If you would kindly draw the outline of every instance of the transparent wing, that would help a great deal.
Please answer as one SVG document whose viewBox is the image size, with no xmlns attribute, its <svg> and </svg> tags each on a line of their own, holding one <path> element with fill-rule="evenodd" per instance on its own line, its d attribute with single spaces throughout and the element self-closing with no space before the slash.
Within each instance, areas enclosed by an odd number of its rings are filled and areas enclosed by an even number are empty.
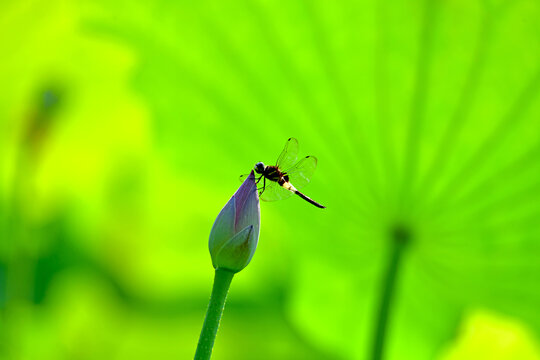
<svg viewBox="0 0 540 360">
<path fill-rule="evenodd" d="M 239 180 L 240 182 L 244 182 L 250 174 L 249 173 L 247 174 L 243 174 L 239 176 Z"/>
<path fill-rule="evenodd" d="M 273 201 L 282 200 L 288 198 L 294 194 L 287 190 L 282 187 L 276 182 L 269 182 L 267 179 L 266 186 L 264 192 L 260 195 L 260 199 L 264 201 Z"/>
<path fill-rule="evenodd" d="M 289 176 L 289 180 L 293 186 L 299 189 L 305 186 L 310 182 L 313 175 L 315 171 L 317 164 L 317 158 L 313 156 L 306 156 L 295 165 L 291 168 L 285 171 L 288 176 Z"/>
<path fill-rule="evenodd" d="M 293 166 L 296 162 L 298 157 L 299 147 L 298 142 L 296 138 L 289 138 L 287 141 L 283 150 L 277 159 L 276 166 L 281 169 L 286 169 Z"/>
</svg>

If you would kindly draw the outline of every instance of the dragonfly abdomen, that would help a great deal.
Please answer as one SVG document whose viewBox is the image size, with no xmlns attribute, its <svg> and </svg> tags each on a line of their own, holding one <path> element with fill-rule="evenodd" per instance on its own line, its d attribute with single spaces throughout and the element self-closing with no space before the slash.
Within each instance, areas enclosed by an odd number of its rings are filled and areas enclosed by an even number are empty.
<svg viewBox="0 0 540 360">
<path fill-rule="evenodd" d="M 294 193 L 299 196 L 303 199 L 307 201 L 313 205 L 319 208 L 326 208 L 326 207 L 315 201 L 310 198 L 299 191 L 297 190 L 295 190 Z"/>
<path fill-rule="evenodd" d="M 279 182 L 279 183 L 283 188 L 292 192 L 315 206 L 319 208 L 326 208 L 326 207 L 315 201 L 310 198 L 299 191 L 288 181 L 284 181 L 284 178 L 282 177 Z"/>
</svg>

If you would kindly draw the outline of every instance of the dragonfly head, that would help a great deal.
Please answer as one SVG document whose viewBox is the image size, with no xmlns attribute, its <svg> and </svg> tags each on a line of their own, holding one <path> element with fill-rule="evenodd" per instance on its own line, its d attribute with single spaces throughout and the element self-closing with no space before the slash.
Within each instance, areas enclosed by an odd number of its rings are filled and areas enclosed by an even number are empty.
<svg viewBox="0 0 540 360">
<path fill-rule="evenodd" d="M 254 170 L 259 174 L 263 174 L 263 173 L 265 169 L 265 165 L 261 162 L 259 162 L 255 164 Z"/>
</svg>

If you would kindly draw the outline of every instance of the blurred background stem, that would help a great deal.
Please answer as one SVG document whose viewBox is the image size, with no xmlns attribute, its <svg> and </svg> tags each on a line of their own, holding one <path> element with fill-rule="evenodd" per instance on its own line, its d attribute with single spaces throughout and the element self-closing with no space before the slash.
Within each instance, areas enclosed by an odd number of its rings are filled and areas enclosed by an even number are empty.
<svg viewBox="0 0 540 360">
<path fill-rule="evenodd" d="M 222 269 L 217 269 L 215 272 L 214 283 L 208 307 L 203 326 L 200 336 L 195 356 L 195 360 L 205 360 L 210 359 L 213 346 L 223 311 L 230 284 L 235 273 Z"/>
<path fill-rule="evenodd" d="M 375 320 L 374 335 L 372 349 L 372 360 L 378 360 L 383 359 L 385 347 L 388 326 L 395 294 L 400 268 L 403 261 L 403 256 L 410 236 L 406 228 L 399 226 L 393 230 L 391 237 L 391 247 L 389 251 L 388 261 L 382 279 L 378 313 Z"/>
<path fill-rule="evenodd" d="M 36 104 L 31 104 L 25 127 L 22 133 L 14 170 L 11 189 L 12 197 L 6 212 L 5 242 L 0 250 L 2 254 L 0 260 L 6 264 L 6 272 L 5 289 L 0 289 L 0 291 L 5 291 L 5 307 L 2 312 L 6 316 L 12 316 L 11 311 L 20 306 L 28 305 L 33 299 L 33 292 L 37 251 L 39 247 L 39 238 L 30 239 L 29 232 L 33 225 L 28 218 L 28 214 L 24 204 L 31 203 L 35 195 L 35 176 L 36 170 L 45 151 L 47 141 L 52 129 L 59 102 L 59 90 L 52 86 L 47 86 L 44 90 L 38 91 Z"/>
</svg>

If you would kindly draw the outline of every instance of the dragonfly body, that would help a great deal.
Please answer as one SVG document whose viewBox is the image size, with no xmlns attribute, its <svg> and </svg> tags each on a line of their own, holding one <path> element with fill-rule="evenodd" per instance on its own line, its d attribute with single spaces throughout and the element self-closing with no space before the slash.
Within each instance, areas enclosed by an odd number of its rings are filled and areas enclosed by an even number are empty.
<svg viewBox="0 0 540 360">
<path fill-rule="evenodd" d="M 265 166 L 262 162 L 258 162 L 255 167 L 256 172 L 261 175 L 262 178 L 264 178 L 264 184 L 266 180 L 276 182 L 282 187 L 292 192 L 297 191 L 294 187 L 290 182 L 289 177 L 285 172 L 280 171 L 277 166 Z"/>
<path fill-rule="evenodd" d="M 317 159 L 312 156 L 307 156 L 296 163 L 298 148 L 298 141 L 294 138 L 290 138 L 287 142 L 275 166 L 267 166 L 260 162 L 256 163 L 254 168 L 255 172 L 260 175 L 257 181 L 259 183 L 263 178 L 263 185 L 260 191 L 261 198 L 266 201 L 270 201 L 284 199 L 294 193 L 318 208 L 325 208 L 324 206 L 308 197 L 302 193 L 294 186 L 292 182 L 296 183 L 299 188 L 309 183 L 311 177 L 316 167 Z M 268 179 L 269 184 L 265 183 Z"/>
</svg>

